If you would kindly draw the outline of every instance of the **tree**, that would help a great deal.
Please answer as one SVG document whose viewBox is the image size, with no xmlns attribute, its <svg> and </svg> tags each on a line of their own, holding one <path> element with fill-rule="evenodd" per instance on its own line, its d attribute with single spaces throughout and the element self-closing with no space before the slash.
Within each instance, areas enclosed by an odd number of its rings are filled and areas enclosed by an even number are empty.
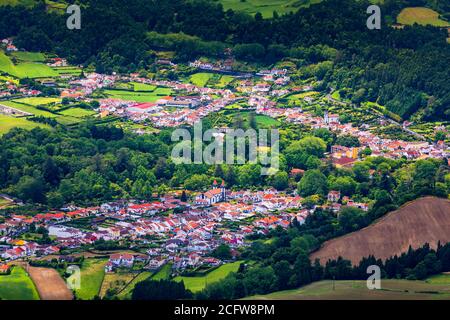
<svg viewBox="0 0 450 320">
<path fill-rule="evenodd" d="M 19 181 L 15 187 L 15 193 L 18 197 L 24 201 L 41 202 L 45 202 L 44 187 L 42 179 L 38 179 L 28 176 L 23 176 Z"/>
<path fill-rule="evenodd" d="M 188 201 L 187 195 L 185 190 L 184 189 L 181 195 L 180 200 L 183 202 L 187 202 L 187 199 Z"/>
<path fill-rule="evenodd" d="M 351 207 L 345 207 L 341 209 L 339 216 L 339 224 L 343 229 L 345 233 L 348 233 L 359 229 L 367 225 L 367 219 L 365 213 L 361 210 L 357 208 Z"/>
<path fill-rule="evenodd" d="M 62 195 L 58 192 L 49 192 L 47 195 L 47 201 L 48 205 L 52 208 L 61 208 L 64 204 L 64 199 Z"/>
<path fill-rule="evenodd" d="M 315 168 L 314 170 L 310 170 L 306 171 L 304 175 L 298 184 L 298 191 L 300 195 L 304 196 L 308 196 L 318 194 L 324 196 L 327 192 L 327 180 L 324 174 Z"/>
<path fill-rule="evenodd" d="M 192 297 L 192 293 L 186 289 L 183 281 L 179 282 L 174 282 L 176 281 L 162 279 L 158 281 L 151 280 L 147 280 L 137 283 L 132 293 L 132 300 L 169 300 L 188 299 Z"/>
<path fill-rule="evenodd" d="M 243 281 L 248 295 L 261 294 L 268 293 L 276 289 L 277 285 L 277 278 L 274 271 L 272 267 L 268 266 L 269 267 L 256 268 L 252 268 L 246 273 Z"/>
<path fill-rule="evenodd" d="M 222 244 L 217 247 L 217 248 L 213 250 L 212 255 L 212 256 L 222 260 L 229 260 L 232 258 L 231 249 L 227 244 Z"/>
<path fill-rule="evenodd" d="M 280 190 L 285 190 L 288 186 L 288 182 L 289 178 L 287 173 L 284 171 L 280 171 L 275 174 L 276 175 L 271 176 L 271 184 L 275 189 Z"/>
<path fill-rule="evenodd" d="M 354 194 L 357 186 L 357 184 L 351 177 L 347 176 L 342 176 L 344 177 L 338 177 L 331 183 L 330 188 L 334 190 L 338 190 L 344 195 L 350 196 Z"/>
<path fill-rule="evenodd" d="M 206 188 L 211 185 L 210 181 L 210 177 L 204 174 L 194 174 L 184 182 L 184 185 L 186 189 L 196 191 L 202 190 Z"/>
</svg>

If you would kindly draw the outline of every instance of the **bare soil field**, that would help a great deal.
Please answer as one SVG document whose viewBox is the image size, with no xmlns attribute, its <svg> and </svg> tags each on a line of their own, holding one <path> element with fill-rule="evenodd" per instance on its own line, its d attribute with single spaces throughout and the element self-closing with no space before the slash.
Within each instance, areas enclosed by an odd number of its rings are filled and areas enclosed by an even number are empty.
<svg viewBox="0 0 450 320">
<path fill-rule="evenodd" d="M 394 255 L 398 255 L 408 250 L 409 246 L 416 248 L 428 243 L 435 248 L 438 242 L 445 243 L 450 242 L 450 200 L 431 197 L 426 197 L 408 203 L 397 210 L 388 214 L 373 224 L 359 231 L 325 242 L 321 248 L 310 256 L 311 260 L 320 259 L 322 264 L 326 263 L 329 259 L 336 259 L 340 256 L 351 261 L 354 264 L 358 264 L 362 258 L 371 255 L 384 260 Z"/>
<path fill-rule="evenodd" d="M 38 291 L 41 300 L 72 300 L 73 298 L 72 292 L 69 290 L 65 282 L 56 270 L 49 268 L 43 268 L 33 267 L 29 266 L 28 271 Z"/>
</svg>

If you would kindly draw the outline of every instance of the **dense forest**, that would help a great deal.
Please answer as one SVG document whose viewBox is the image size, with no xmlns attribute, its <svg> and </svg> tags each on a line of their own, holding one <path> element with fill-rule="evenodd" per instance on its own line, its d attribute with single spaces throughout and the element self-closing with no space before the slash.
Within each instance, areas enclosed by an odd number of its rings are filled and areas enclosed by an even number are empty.
<svg viewBox="0 0 450 320">
<path fill-rule="evenodd" d="M 417 0 L 387 1 L 382 5 L 383 25 L 381 30 L 368 30 L 366 26 L 368 2 L 349 0 L 329 0 L 294 13 L 279 16 L 275 11 L 272 19 L 263 19 L 260 14 L 252 16 L 230 10 L 224 11 L 222 5 L 216 1 L 195 0 L 191 1 L 171 0 L 148 1 L 144 0 L 132 0 L 124 2 L 119 0 L 84 0 L 78 2 L 82 4 L 82 30 L 69 31 L 65 26 L 67 16 L 46 12 L 43 2 L 30 9 L 19 7 L 0 7 L 0 37 L 17 36 L 16 41 L 19 47 L 35 51 L 53 51 L 75 63 L 92 64 L 101 72 L 142 70 L 149 67 L 154 61 L 155 57 L 151 50 L 159 49 L 176 51 L 176 59 L 185 61 L 199 56 L 222 57 L 225 48 L 232 48 L 237 59 L 250 62 L 270 64 L 285 58 L 293 59 L 304 77 L 313 76 L 319 81 L 322 89 L 333 88 L 340 89 L 357 104 L 363 101 L 376 101 L 406 119 L 419 110 L 423 110 L 425 120 L 450 118 L 450 51 L 446 42 L 447 30 L 430 27 L 415 26 L 396 29 L 389 26 L 403 7 L 425 5 L 437 10 L 447 17 L 450 5 L 448 1 Z"/>
</svg>

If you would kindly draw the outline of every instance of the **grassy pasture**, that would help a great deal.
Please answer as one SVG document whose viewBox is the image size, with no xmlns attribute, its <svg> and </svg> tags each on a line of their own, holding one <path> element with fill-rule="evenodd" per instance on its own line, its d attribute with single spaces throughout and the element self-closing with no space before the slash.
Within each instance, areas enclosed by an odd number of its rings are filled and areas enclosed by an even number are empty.
<svg viewBox="0 0 450 320">
<path fill-rule="evenodd" d="M 135 287 L 137 283 L 141 282 L 151 277 L 153 273 L 146 271 L 145 271 L 141 273 L 126 285 L 126 286 L 117 296 L 121 299 L 130 299 L 131 297 L 132 292 Z"/>
<path fill-rule="evenodd" d="M 381 290 L 369 290 L 365 281 L 355 280 L 335 281 L 334 287 L 332 281 L 327 280 L 313 283 L 304 287 L 298 289 L 275 292 L 270 294 L 249 297 L 248 299 L 267 300 L 333 300 L 337 299 L 348 300 L 412 300 L 427 299 L 431 300 L 440 299 L 450 299 L 450 284 L 431 284 L 424 281 L 394 280 L 381 280 Z"/>
<path fill-rule="evenodd" d="M 196 73 L 190 76 L 189 81 L 193 84 L 200 87 L 205 87 L 208 82 L 213 76 L 213 74 L 212 73 L 208 73 L 203 72 L 199 73 Z"/>
<path fill-rule="evenodd" d="M 26 112 L 33 114 L 37 116 L 42 116 L 52 118 L 54 118 L 58 116 L 54 114 L 47 111 L 38 109 L 34 106 L 26 104 L 16 102 L 16 100 L 12 100 L 10 101 L 2 101 L 1 104 L 7 106 Z"/>
<path fill-rule="evenodd" d="M 0 275 L 0 298 L 6 300 L 39 300 L 39 296 L 35 286 L 27 273 L 23 268 L 19 267 L 13 267 L 10 275 Z"/>
<path fill-rule="evenodd" d="M 439 18 L 439 13 L 431 9 L 423 7 L 410 7 L 402 10 L 397 18 L 397 22 L 401 24 L 410 25 L 416 23 L 422 25 L 431 25 L 435 26 L 442 27 L 450 26 L 450 23 Z"/>
<path fill-rule="evenodd" d="M 80 289 L 76 290 L 76 295 L 79 299 L 88 300 L 92 299 L 96 296 L 100 294 L 100 291 L 105 274 L 104 268 L 108 260 L 109 259 L 104 258 L 100 259 L 91 258 L 84 260 L 81 270 L 81 284 Z"/>
<path fill-rule="evenodd" d="M 147 102 L 155 102 L 164 96 L 170 95 L 172 92 L 170 88 L 158 88 L 151 92 L 137 92 L 126 90 L 106 90 L 103 92 L 109 96 L 109 97 L 128 101 L 132 101 L 144 103 Z"/>
<path fill-rule="evenodd" d="M 225 278 L 230 272 L 235 272 L 239 269 L 239 265 L 243 262 L 241 261 L 231 263 L 225 264 L 210 272 L 203 276 L 194 277 L 190 277 L 180 276 L 174 278 L 174 281 L 184 281 L 185 287 L 193 292 L 198 292 L 204 289 L 207 285 Z"/>
<path fill-rule="evenodd" d="M 54 77 L 58 76 L 58 73 L 48 66 L 44 64 L 40 63 L 32 62 L 25 62 L 14 65 L 9 56 L 5 55 L 6 54 L 0 50 L 0 71 L 4 72 L 18 78 L 33 78 Z M 38 57 L 36 53 L 29 53 L 23 52 L 25 53 L 15 53 L 20 54 L 24 57 L 37 59 Z"/>
<path fill-rule="evenodd" d="M 46 59 L 44 54 L 39 52 L 24 52 L 18 51 L 20 52 L 13 52 L 11 55 L 19 60 L 23 61 L 32 62 L 44 62 Z"/>
<path fill-rule="evenodd" d="M 157 88 L 156 86 L 148 84 L 143 83 L 139 83 L 135 82 L 130 84 L 134 85 L 133 86 L 133 90 L 136 91 L 148 91 L 152 92 L 156 90 Z"/>
<path fill-rule="evenodd" d="M 23 98 L 14 100 L 13 101 L 20 103 L 29 105 L 34 106 L 46 105 L 54 103 L 60 103 L 61 101 L 61 99 L 59 98 L 43 97 L 31 97 L 27 98 Z"/>
<path fill-rule="evenodd" d="M 135 275 L 131 273 L 106 273 L 101 287 L 100 294 L 101 297 L 104 297 L 107 291 L 110 289 L 117 291 L 117 292 L 121 290 L 133 279 Z"/>
<path fill-rule="evenodd" d="M 65 116 L 69 116 L 77 118 L 82 118 L 91 116 L 97 113 L 91 110 L 88 110 L 81 108 L 76 107 L 74 108 L 67 109 L 59 112 L 58 113 Z"/>
<path fill-rule="evenodd" d="M 38 123 L 27 120 L 23 118 L 17 118 L 9 116 L 4 115 L 0 115 L 0 135 L 4 134 L 10 131 L 11 129 L 16 127 L 25 129 L 30 130 L 37 127 L 47 128 L 51 128 L 47 125 Z"/>
</svg>

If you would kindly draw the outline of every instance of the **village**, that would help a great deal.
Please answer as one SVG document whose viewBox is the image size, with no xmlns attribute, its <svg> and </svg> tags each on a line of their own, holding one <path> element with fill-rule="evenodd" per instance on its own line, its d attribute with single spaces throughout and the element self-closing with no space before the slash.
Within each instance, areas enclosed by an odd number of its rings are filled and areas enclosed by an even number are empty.
<svg viewBox="0 0 450 320">
<path fill-rule="evenodd" d="M 323 204 L 306 207 L 296 191 L 282 192 L 272 188 L 258 191 L 245 189 L 229 191 L 223 181 L 215 182 L 208 191 L 191 194 L 182 201 L 179 194 L 156 195 L 149 202 L 120 200 L 89 208 L 67 207 L 57 212 L 43 213 L 32 216 L 14 214 L 0 225 L 0 256 L 3 262 L 42 260 L 46 257 L 65 257 L 91 251 L 105 242 L 111 245 L 112 251 L 104 268 L 108 274 L 120 269 L 131 269 L 138 262 L 143 270 L 158 270 L 169 264 L 174 275 L 205 266 L 216 266 L 238 259 L 241 250 L 251 244 L 251 236 L 266 235 L 273 229 L 286 228 L 296 221 L 301 224 L 318 209 L 330 210 L 338 215 L 342 207 L 355 207 L 367 212 L 372 204 L 354 200 L 333 189 L 329 192 Z M 445 140 L 434 141 L 417 139 L 412 141 L 378 136 L 372 129 L 387 123 L 386 116 L 374 115 L 375 121 L 358 125 L 349 122 L 341 123 L 342 113 L 325 109 L 321 115 L 312 113 L 312 105 L 323 107 L 340 105 L 326 99 L 327 95 L 314 91 L 314 83 L 295 85 L 287 69 L 275 68 L 230 76 L 232 72 L 230 61 L 214 64 L 193 61 L 189 65 L 194 75 L 183 80 L 150 79 L 137 73 L 126 75 L 113 73 L 109 75 L 83 71 L 54 78 L 37 79 L 41 90 L 34 89 L 30 85 L 8 80 L 0 88 L 0 113 L 7 116 L 23 118 L 39 115 L 55 117 L 56 121 L 68 121 L 64 117 L 73 105 L 90 105 L 89 111 L 75 106 L 69 117 L 77 118 L 77 112 L 84 112 L 78 121 L 88 118 L 111 123 L 130 124 L 134 133 L 146 134 L 148 128 L 158 129 L 192 125 L 213 114 L 225 111 L 251 111 L 287 124 L 302 125 L 311 130 L 325 128 L 336 134 L 356 137 L 361 145 L 353 148 L 334 144 L 326 155 L 336 168 L 348 168 L 363 158 L 363 152 L 369 150 L 371 155 L 394 159 L 404 158 L 411 160 L 448 157 L 449 149 Z M 57 93 L 48 104 L 27 105 L 29 99 L 43 99 L 46 95 L 42 90 L 49 88 Z M 211 255 L 221 244 L 231 248 L 232 258 L 226 261 Z M 47 67 L 59 70 L 70 67 L 65 59 L 54 57 L 47 61 Z M 180 66 L 169 60 L 157 60 L 161 68 L 176 71 Z M 226 77 L 227 83 L 219 88 L 209 84 L 214 75 L 221 81 Z M 2 40 L 8 52 L 18 52 L 9 39 Z M 294 168 L 290 172 L 290 177 L 302 176 L 306 171 Z M 448 134 L 446 126 L 439 125 L 433 130 Z M 195 75 L 206 77 L 206 81 L 193 81 Z"/>
</svg>

